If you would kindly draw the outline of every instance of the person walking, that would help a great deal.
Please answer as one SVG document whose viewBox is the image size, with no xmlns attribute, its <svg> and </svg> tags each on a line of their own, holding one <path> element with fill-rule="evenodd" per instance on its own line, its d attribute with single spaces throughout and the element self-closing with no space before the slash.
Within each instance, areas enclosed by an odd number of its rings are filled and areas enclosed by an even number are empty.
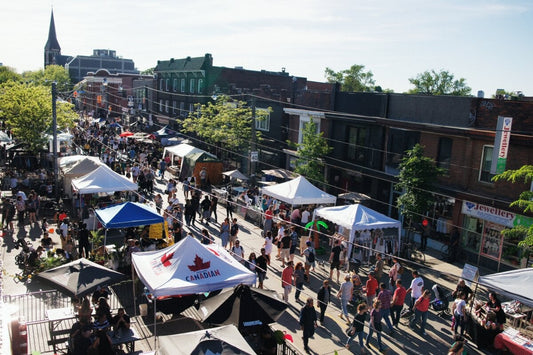
<svg viewBox="0 0 533 355">
<path fill-rule="evenodd" d="M 423 294 L 416 300 L 412 308 L 415 314 L 410 323 L 410 327 L 414 329 L 415 324 L 418 322 L 420 323 L 420 331 L 421 335 L 426 336 L 425 328 L 427 320 L 428 313 L 430 302 L 430 298 L 431 292 L 428 290 L 424 290 Z"/>
<path fill-rule="evenodd" d="M 357 308 L 357 313 L 354 318 L 352 325 L 348 333 L 348 338 L 346 342 L 345 346 L 348 350 L 350 347 L 350 342 L 357 336 L 359 341 L 360 351 L 361 354 L 365 354 L 366 352 L 363 340 L 365 336 L 364 329 L 364 324 L 367 318 L 367 305 L 364 303 L 360 303 Z"/>
<path fill-rule="evenodd" d="M 294 279 L 294 274 L 293 263 L 289 261 L 287 264 L 286 268 L 283 269 L 281 277 L 282 281 L 282 287 L 284 292 L 284 296 L 283 297 L 284 301 L 288 303 L 289 299 L 289 295 L 292 289 L 294 282 L 293 277 Z"/>
<path fill-rule="evenodd" d="M 265 248 L 261 248 L 260 253 L 261 251 L 261 255 L 258 256 L 256 260 L 256 271 L 258 278 L 258 288 L 262 289 L 263 287 L 263 283 L 265 279 L 267 270 L 267 265 L 268 259 L 265 250 Z"/>
<path fill-rule="evenodd" d="M 237 218 L 233 218 L 232 223 L 230 229 L 230 233 L 229 244 L 230 248 L 232 248 L 237 239 L 238 231 L 239 233 L 239 227 L 238 223 Z"/>
<path fill-rule="evenodd" d="M 265 236 L 265 238 L 264 247 L 267 259 L 268 265 L 270 265 L 271 255 L 271 254 L 273 247 L 273 240 L 271 231 L 268 231 Z"/>
<path fill-rule="evenodd" d="M 401 279 L 396 281 L 396 288 L 393 295 L 392 301 L 392 305 L 391 309 L 393 326 L 398 327 L 401 315 L 401 311 L 402 311 L 406 295 L 406 289 L 402 285 Z"/>
<path fill-rule="evenodd" d="M 305 268 L 306 282 L 310 282 L 310 277 L 309 275 L 311 266 L 312 267 L 314 267 L 315 261 L 315 250 L 312 246 L 312 245 L 311 241 L 307 241 L 306 244 L 306 248 L 302 253 L 305 257 Z"/>
<path fill-rule="evenodd" d="M 299 322 L 300 326 L 303 331 L 303 336 L 304 350 L 309 354 L 309 345 L 308 347 L 309 338 L 313 336 L 317 325 L 317 318 L 316 311 L 313 304 L 313 299 L 309 297 L 306 302 L 305 306 L 301 309 L 299 318 Z"/>
<path fill-rule="evenodd" d="M 221 225 L 220 229 L 220 233 L 221 243 L 222 247 L 226 249 L 229 241 L 230 231 L 230 226 L 229 219 L 225 218 L 223 223 Z"/>
<path fill-rule="evenodd" d="M 325 279 L 327 280 L 324 280 L 322 285 L 317 294 L 318 305 L 319 305 L 320 310 L 320 314 L 319 318 L 321 325 L 324 325 L 324 318 L 325 312 L 330 301 L 331 293 L 331 288 L 329 284 L 329 280 Z"/>
<path fill-rule="evenodd" d="M 217 215 L 218 197 L 214 195 L 211 198 L 211 203 L 210 210 L 211 214 L 214 218 L 214 222 L 218 224 L 217 217 L 218 219 Z"/>
<path fill-rule="evenodd" d="M 392 258 L 392 262 L 393 264 L 389 271 L 388 275 L 389 277 L 389 285 L 392 291 L 393 290 L 394 290 L 396 286 L 396 281 L 400 279 L 402 275 L 403 271 L 403 267 L 401 265 L 398 261 L 397 257 L 393 256 Z"/>
<path fill-rule="evenodd" d="M 384 319 L 386 324 L 389 329 L 389 335 L 391 335 L 395 332 L 390 318 L 391 314 L 391 303 L 393 295 L 391 291 L 387 287 L 385 283 L 380 283 L 380 291 L 378 294 L 377 299 L 381 302 L 381 306 L 380 310 L 382 319 Z"/>
<path fill-rule="evenodd" d="M 290 257 L 290 250 L 292 242 L 288 229 L 284 229 L 283 235 L 280 240 L 281 247 L 281 251 L 280 256 L 282 265 L 281 265 L 283 268 L 286 262 L 291 260 Z"/>
<path fill-rule="evenodd" d="M 366 294 L 367 304 L 372 305 L 375 297 L 376 296 L 376 292 L 379 287 L 379 285 L 375 277 L 374 276 L 374 272 L 370 272 L 368 275 L 368 279 L 365 286 L 364 285 L 363 290 Z"/>
<path fill-rule="evenodd" d="M 382 352 L 383 348 L 381 340 L 381 332 L 382 328 L 381 323 L 381 315 L 380 311 L 381 303 L 378 299 L 374 299 L 373 308 L 371 312 L 370 311 L 369 331 L 368 335 L 366 339 L 366 344 L 367 348 L 372 337 L 373 333 L 376 332 L 376 335 L 378 343 L 379 351 Z"/>
<path fill-rule="evenodd" d="M 342 313 L 338 316 L 342 319 L 345 319 L 348 324 L 350 324 L 349 314 L 347 306 L 348 306 L 348 302 L 352 299 L 353 293 L 353 285 L 351 281 L 351 278 L 349 274 L 347 274 L 344 279 L 345 280 L 341 285 L 337 295 L 341 302 L 341 307 Z"/>
<path fill-rule="evenodd" d="M 382 258 L 382 254 L 381 253 L 377 253 L 376 256 L 376 261 L 374 267 L 374 271 L 375 277 L 379 285 L 381 283 L 383 274 L 384 262 Z"/>
<path fill-rule="evenodd" d="M 91 247 L 89 239 L 89 232 L 85 223 L 81 222 L 79 225 L 79 228 L 77 236 L 78 236 L 78 247 L 79 257 L 84 257 L 88 259 L 90 255 Z"/>
<path fill-rule="evenodd" d="M 332 249 L 329 259 L 330 266 L 330 270 L 329 279 L 332 280 L 332 277 L 334 269 L 338 270 L 337 271 L 337 283 L 339 283 L 340 273 L 340 257 L 342 250 L 342 248 L 340 244 L 340 240 L 336 239 L 334 243 L 334 247 Z"/>
<path fill-rule="evenodd" d="M 228 193 L 226 200 L 226 210 L 227 218 L 229 218 L 233 219 L 233 205 L 231 193 Z"/>
<path fill-rule="evenodd" d="M 406 292 L 408 293 L 411 292 L 411 300 L 410 307 L 412 308 L 417 299 L 418 299 L 422 296 L 422 292 L 424 287 L 424 280 L 420 276 L 417 270 L 413 270 L 412 275 L 413 278 L 409 287 Z"/>
<path fill-rule="evenodd" d="M 302 262 L 298 262 L 295 267 L 294 272 L 294 281 L 296 290 L 295 293 L 295 300 L 299 302 L 300 301 L 299 297 L 304 285 L 305 279 L 305 273 L 304 269 L 303 264 Z"/>
<path fill-rule="evenodd" d="M 452 310 L 454 319 L 454 328 L 453 326 L 454 335 L 456 335 L 459 327 L 461 327 L 460 334 L 462 337 L 464 333 L 465 319 L 465 315 L 464 313 L 466 305 L 466 301 L 465 300 L 466 296 L 464 292 L 459 291 L 455 300 L 452 306 Z"/>
</svg>

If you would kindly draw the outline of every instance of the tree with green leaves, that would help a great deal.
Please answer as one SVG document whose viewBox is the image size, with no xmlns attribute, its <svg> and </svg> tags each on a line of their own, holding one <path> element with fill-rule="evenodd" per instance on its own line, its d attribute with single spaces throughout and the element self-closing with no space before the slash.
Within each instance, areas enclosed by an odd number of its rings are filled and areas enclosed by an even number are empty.
<svg viewBox="0 0 533 355">
<path fill-rule="evenodd" d="M 409 78 L 409 82 L 416 87 L 408 92 L 410 94 L 435 95 L 469 96 L 471 93 L 471 88 L 467 86 L 466 79 L 462 78 L 456 80 L 453 74 L 448 71 L 440 69 L 440 71 L 432 70 L 417 74 L 415 78 Z"/>
<path fill-rule="evenodd" d="M 182 121 L 182 131 L 185 133 L 192 133 L 203 139 L 208 143 L 220 147 L 223 145 L 225 149 L 243 153 L 249 151 L 252 140 L 252 108 L 244 101 L 234 100 L 228 96 L 219 96 L 216 100 L 208 102 L 207 104 L 198 104 L 195 106 L 196 110 L 189 113 L 188 117 Z M 263 119 L 261 112 L 257 110 L 256 119 Z M 255 131 L 256 139 L 260 139 L 260 132 Z"/>
<path fill-rule="evenodd" d="M 494 176 L 492 180 L 495 181 L 505 180 L 514 183 L 520 183 L 529 184 L 533 179 L 533 165 L 525 165 L 516 170 L 508 170 L 498 175 Z M 511 229 L 507 229 L 501 232 L 507 237 L 519 235 L 522 240 L 517 244 L 521 247 L 528 248 L 533 248 L 533 225 L 528 227 L 522 226 L 519 225 Z M 525 190 L 520 194 L 518 199 L 510 204 L 511 207 L 516 207 L 527 213 L 533 213 L 533 190 Z"/>
<path fill-rule="evenodd" d="M 326 66 L 325 73 L 326 82 L 333 83 L 338 82 L 341 86 L 341 91 L 348 92 L 369 92 L 374 90 L 375 84 L 373 77 L 373 73 L 370 71 L 365 71 L 365 65 L 353 65 L 348 69 L 336 72 Z"/>
<path fill-rule="evenodd" d="M 21 142 L 27 143 L 31 151 L 36 152 L 44 148 L 48 140 L 45 134 L 52 133 L 52 97 L 50 88 L 40 85 L 28 84 L 10 81 L 0 85 L 0 116 L 4 119 L 7 126 L 11 131 L 14 137 Z M 72 104 L 65 102 L 57 102 L 56 108 L 58 129 L 63 129 L 74 126 L 74 120 L 78 117 L 74 110 Z"/>
<path fill-rule="evenodd" d="M 14 69 L 7 66 L 0 66 L 0 84 L 4 83 L 8 81 L 20 81 L 22 80 L 22 76 L 15 71 Z"/>
<path fill-rule="evenodd" d="M 141 72 L 140 74 L 143 75 L 154 75 L 155 71 L 155 67 L 153 67 L 142 71 Z"/>
<path fill-rule="evenodd" d="M 325 181 L 324 176 L 324 163 L 323 158 L 331 152 L 332 148 L 328 146 L 327 140 L 323 136 L 323 132 L 317 132 L 317 124 L 312 119 L 305 124 L 302 134 L 302 143 L 296 144 L 298 156 L 296 163 L 295 172 L 304 176 L 311 181 L 323 183 Z M 294 145 L 294 144 L 289 143 L 289 145 Z"/>
<path fill-rule="evenodd" d="M 408 230 L 417 223 L 421 222 L 425 214 L 432 208 L 435 201 L 433 192 L 435 183 L 438 177 L 444 174 L 446 170 L 437 167 L 434 160 L 428 157 L 424 156 L 424 149 L 420 144 L 416 144 L 411 150 L 406 151 L 399 165 L 400 172 L 398 177 L 399 181 L 395 186 L 402 194 L 397 200 L 397 206 L 408 223 Z"/>
<path fill-rule="evenodd" d="M 57 65 L 48 65 L 44 70 L 42 69 L 35 71 L 27 71 L 22 74 L 23 81 L 32 83 L 38 85 L 46 86 L 47 87 L 51 87 L 52 83 L 56 81 L 58 92 L 68 92 L 72 90 L 71 79 L 68 71 L 63 66 Z"/>
</svg>

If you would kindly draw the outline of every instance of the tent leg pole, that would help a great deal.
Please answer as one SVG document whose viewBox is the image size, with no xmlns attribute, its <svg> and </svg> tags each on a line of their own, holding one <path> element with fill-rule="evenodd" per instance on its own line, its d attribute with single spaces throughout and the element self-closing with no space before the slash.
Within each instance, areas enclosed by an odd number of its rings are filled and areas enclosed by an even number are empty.
<svg viewBox="0 0 533 355">
<path fill-rule="evenodd" d="M 137 316 L 136 296 L 135 281 L 134 267 L 132 262 L 131 266 L 132 284 L 133 294 L 134 312 L 134 316 Z"/>
<path fill-rule="evenodd" d="M 154 349 L 156 352 L 157 348 L 157 307 L 156 303 L 157 301 L 157 297 L 153 296 L 154 308 Z"/>
</svg>

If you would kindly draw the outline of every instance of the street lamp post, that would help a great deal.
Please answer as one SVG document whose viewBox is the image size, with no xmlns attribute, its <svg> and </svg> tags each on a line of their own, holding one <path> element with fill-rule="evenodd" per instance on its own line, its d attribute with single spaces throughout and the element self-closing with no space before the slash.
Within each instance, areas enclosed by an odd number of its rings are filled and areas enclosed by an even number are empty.
<svg viewBox="0 0 533 355">
<path fill-rule="evenodd" d="M 53 81 L 52 86 L 52 115 L 53 123 L 52 121 L 53 135 L 53 157 L 54 179 L 54 185 L 55 195 L 56 201 L 59 201 L 58 177 L 58 166 L 57 135 L 57 112 L 56 108 L 57 88 L 57 83 Z"/>
</svg>

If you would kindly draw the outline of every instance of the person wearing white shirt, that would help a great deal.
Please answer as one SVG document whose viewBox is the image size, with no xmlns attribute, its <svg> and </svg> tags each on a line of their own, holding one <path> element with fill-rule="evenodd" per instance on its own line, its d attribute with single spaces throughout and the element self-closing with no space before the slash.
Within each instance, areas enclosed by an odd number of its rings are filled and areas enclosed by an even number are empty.
<svg viewBox="0 0 533 355">
<path fill-rule="evenodd" d="M 411 307 L 413 307 L 416 300 L 422 296 L 423 289 L 424 287 L 424 283 L 423 279 L 419 275 L 418 271 L 414 270 L 412 273 L 413 278 L 411 284 L 409 288 L 406 292 L 407 293 L 411 292 Z"/>
<path fill-rule="evenodd" d="M 301 214 L 301 225 L 304 226 L 309 222 L 310 218 L 310 213 L 308 209 L 309 208 L 305 208 Z"/>
</svg>

